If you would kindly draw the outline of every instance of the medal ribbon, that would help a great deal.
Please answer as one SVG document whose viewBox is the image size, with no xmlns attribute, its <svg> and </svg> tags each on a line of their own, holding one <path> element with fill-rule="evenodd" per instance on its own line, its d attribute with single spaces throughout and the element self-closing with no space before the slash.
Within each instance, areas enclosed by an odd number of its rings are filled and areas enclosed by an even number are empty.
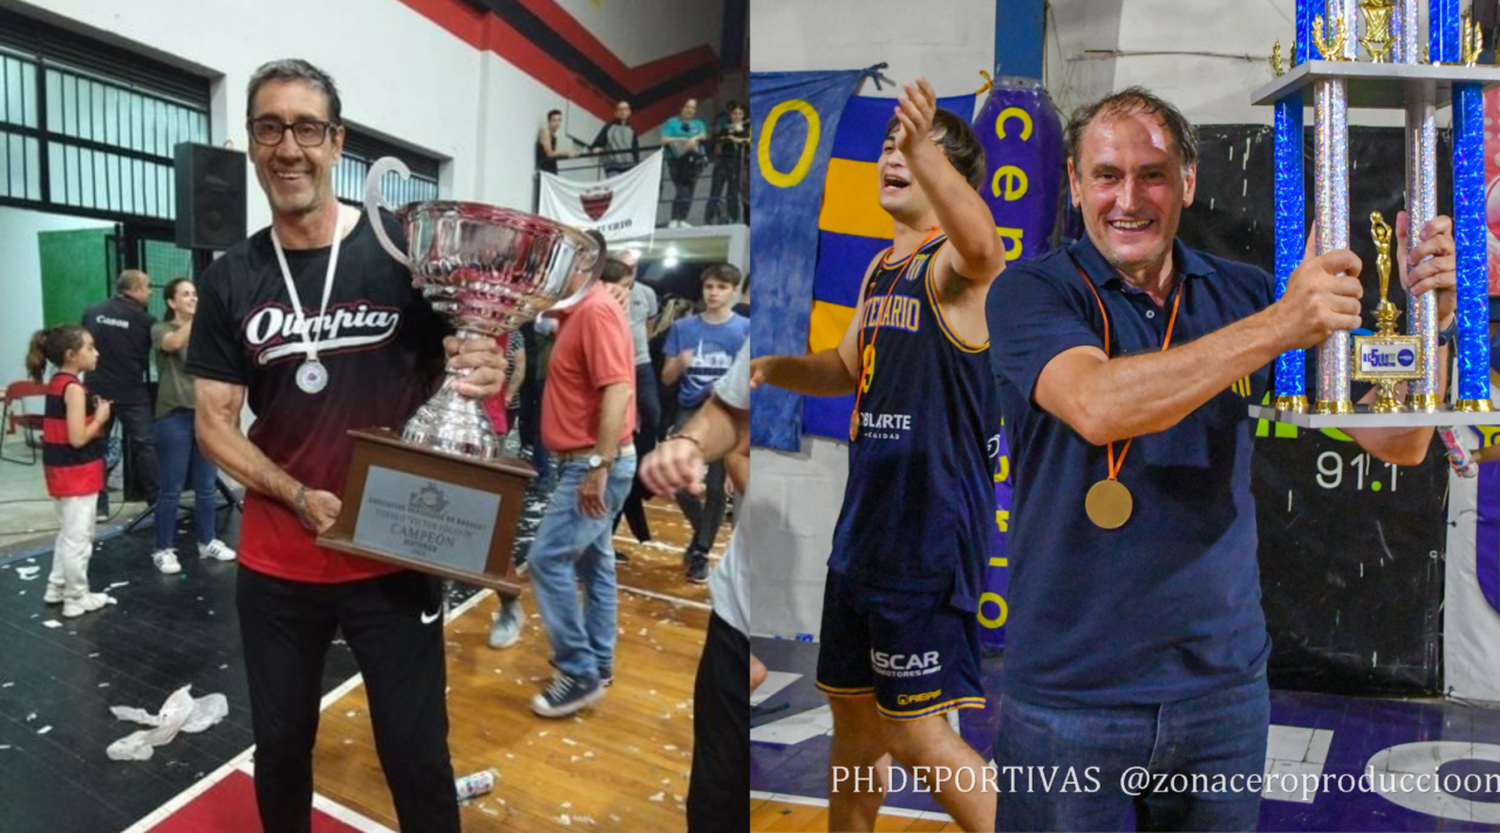
<svg viewBox="0 0 1500 833">
<path fill-rule="evenodd" d="M 274 229 L 271 230 L 271 238 L 283 279 L 291 300 L 298 331 L 303 342 L 307 362 L 316 362 L 318 358 L 318 346 L 323 334 L 321 323 L 325 317 L 340 251 L 342 219 L 343 214 L 341 206 L 334 222 L 331 252 L 325 277 L 319 318 L 320 328 L 317 339 L 310 337 L 308 323 L 282 246 Z"/>
<path fill-rule="evenodd" d="M 1104 324 L 1104 345 L 1107 358 L 1111 355 L 1110 336 L 1110 322 L 1101 297 L 1087 273 L 1074 261 L 1075 267 L 1096 299 Z M 1107 444 L 1107 453 L 1109 462 L 1108 479 L 1113 481 L 1117 478 L 1134 437 L 1126 440 L 1117 462 L 1114 456 L 1113 441 Z M 1180 279 L 1170 318 L 1160 350 L 1164 352 L 1170 344 L 1182 295 L 1185 290 L 1185 279 Z"/>
<path fill-rule="evenodd" d="M 857 338 L 857 348 L 860 364 L 860 377 L 856 386 L 856 399 L 851 426 L 851 442 L 856 441 L 859 407 L 864 386 L 864 377 L 867 370 L 864 357 L 864 322 L 860 320 Z M 884 297 L 887 301 L 916 258 L 918 252 L 941 233 L 941 227 L 934 226 L 907 258 L 906 262 L 893 280 Z M 881 325 L 877 319 L 869 346 L 873 349 Z M 893 246 L 882 255 L 881 262 L 893 251 Z M 861 309 L 857 314 L 863 316 L 868 311 Z"/>
</svg>

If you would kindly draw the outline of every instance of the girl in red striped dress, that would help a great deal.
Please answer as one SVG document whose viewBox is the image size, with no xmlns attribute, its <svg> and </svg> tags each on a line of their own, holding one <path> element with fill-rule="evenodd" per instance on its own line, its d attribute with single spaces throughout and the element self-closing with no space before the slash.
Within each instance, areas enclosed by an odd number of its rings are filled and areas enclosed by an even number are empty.
<svg viewBox="0 0 1500 833">
<path fill-rule="evenodd" d="M 41 383 L 48 363 L 59 368 L 48 383 L 43 431 L 43 453 L 44 473 L 49 495 L 53 496 L 60 527 L 54 551 L 53 566 L 43 600 L 49 604 L 62 603 L 62 616 L 72 619 L 115 602 L 106 594 L 90 592 L 86 574 L 95 531 L 96 496 L 104 487 L 103 444 L 101 437 L 110 415 L 110 402 L 88 394 L 79 374 L 95 369 L 99 357 L 91 335 L 82 326 L 70 324 L 36 332 L 31 341 L 26 363 L 30 377 Z"/>
</svg>

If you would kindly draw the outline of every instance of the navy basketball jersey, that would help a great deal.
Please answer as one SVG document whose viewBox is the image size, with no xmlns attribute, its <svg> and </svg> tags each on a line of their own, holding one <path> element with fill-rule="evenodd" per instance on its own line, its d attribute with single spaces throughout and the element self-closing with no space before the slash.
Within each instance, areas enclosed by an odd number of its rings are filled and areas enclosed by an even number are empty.
<svg viewBox="0 0 1500 833">
<path fill-rule="evenodd" d="M 947 239 L 941 234 L 898 262 L 880 261 L 867 286 L 862 326 L 861 375 L 857 400 L 858 436 L 850 445 L 849 477 L 828 566 L 870 586 L 938 593 L 953 590 L 955 602 L 975 604 L 995 518 L 993 471 L 988 442 L 1001 431 L 997 388 L 988 360 L 988 343 L 973 345 L 963 342 L 947 326 L 938 303 L 930 261 Z"/>
</svg>

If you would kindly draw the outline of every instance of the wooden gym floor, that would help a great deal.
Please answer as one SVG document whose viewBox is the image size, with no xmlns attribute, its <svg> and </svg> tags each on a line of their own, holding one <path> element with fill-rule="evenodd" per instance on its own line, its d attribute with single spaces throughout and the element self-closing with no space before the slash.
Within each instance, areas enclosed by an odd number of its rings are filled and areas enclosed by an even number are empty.
<svg viewBox="0 0 1500 833">
<path fill-rule="evenodd" d="M 69 831 L 254 831 L 253 813 L 210 826 L 188 824 L 184 807 L 243 789 L 227 787 L 248 768 L 252 738 L 232 595 L 236 566 L 184 557 L 184 573 L 162 577 L 149 563 L 151 530 L 147 527 L 100 542 L 90 569 L 92 584 L 117 596 L 118 606 L 66 621 L 40 600 L 51 553 L 0 559 L 0 751 L 0 830 L 10 833 Z M 619 643 L 614 684 L 596 706 L 561 721 L 536 717 L 527 704 L 550 677 L 547 643 L 529 591 L 522 594 L 529 622 L 519 645 L 495 652 L 486 643 L 495 596 L 455 584 L 448 625 L 450 743 L 458 775 L 491 768 L 500 774 L 495 791 L 467 802 L 462 811 L 465 831 L 553 830 L 568 824 L 607 830 L 681 830 L 692 746 L 692 685 L 708 616 L 708 590 L 683 579 L 681 557 L 688 529 L 674 504 L 658 499 L 647 508 L 656 540 L 638 545 L 622 521 L 615 545 L 631 559 L 620 567 Z M 316 750 L 315 779 L 320 802 L 337 804 L 359 823 L 326 829 L 376 831 L 396 824 L 375 752 L 362 688 L 348 650 L 339 642 L 330 653 L 324 681 L 325 707 Z M 124 704 L 156 712 L 171 691 L 191 682 L 195 696 L 222 691 L 229 701 L 229 717 L 201 734 L 180 736 L 146 762 L 112 763 L 104 755 L 105 746 L 137 727 L 114 720 L 107 708 Z M 531 494 L 520 538 L 528 543 L 543 504 Z M 221 535 L 237 540 L 239 516 L 221 512 Z M 727 525 L 714 554 L 728 541 Z"/>
</svg>

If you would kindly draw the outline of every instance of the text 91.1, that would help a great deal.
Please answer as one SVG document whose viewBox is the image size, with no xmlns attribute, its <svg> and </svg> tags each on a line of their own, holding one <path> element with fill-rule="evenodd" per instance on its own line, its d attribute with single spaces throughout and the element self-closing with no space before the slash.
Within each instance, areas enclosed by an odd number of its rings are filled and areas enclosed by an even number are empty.
<svg viewBox="0 0 1500 833">
<path fill-rule="evenodd" d="M 1344 480 L 1345 461 L 1337 451 L 1325 451 L 1318 456 L 1316 463 L 1318 469 L 1317 482 L 1323 489 L 1338 489 Z M 1347 467 L 1353 470 L 1356 490 L 1365 490 L 1366 480 L 1370 479 L 1369 487 L 1373 491 L 1380 491 L 1385 485 L 1382 481 L 1373 479 L 1378 472 L 1377 462 L 1367 453 L 1359 453 L 1347 462 Z M 1399 467 L 1392 463 L 1383 463 L 1389 471 L 1388 483 L 1391 491 L 1396 491 Z"/>
</svg>

